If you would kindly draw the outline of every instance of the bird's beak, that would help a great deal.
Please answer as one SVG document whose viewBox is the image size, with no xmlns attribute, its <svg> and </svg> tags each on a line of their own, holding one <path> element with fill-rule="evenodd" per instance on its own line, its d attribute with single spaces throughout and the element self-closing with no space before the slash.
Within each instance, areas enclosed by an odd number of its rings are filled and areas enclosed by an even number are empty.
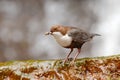
<svg viewBox="0 0 120 80">
<path fill-rule="evenodd" d="M 46 32 L 45 35 L 52 35 L 52 32 Z"/>
</svg>

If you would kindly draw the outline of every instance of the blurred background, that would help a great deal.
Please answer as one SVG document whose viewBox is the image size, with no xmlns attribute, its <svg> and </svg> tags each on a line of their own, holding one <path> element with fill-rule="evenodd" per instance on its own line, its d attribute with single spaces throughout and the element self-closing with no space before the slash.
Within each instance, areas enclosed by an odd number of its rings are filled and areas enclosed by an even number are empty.
<svg viewBox="0 0 120 80">
<path fill-rule="evenodd" d="M 49 31 L 52 25 L 58 24 L 78 27 L 92 33 L 97 33 L 103 35 L 100 37 L 95 37 L 92 41 L 85 43 L 83 47 L 82 46 L 82 51 L 79 57 L 84 57 L 103 56 L 119 54 L 120 52 L 120 0 L 0 0 L 0 61 L 18 60 L 39 59 L 58 59 L 65 58 L 67 54 L 70 50 L 68 49 L 63 48 L 57 44 L 53 37 L 44 35 L 45 32 Z M 73 52 L 72 56 L 74 56 L 76 51 L 74 52 Z"/>
</svg>

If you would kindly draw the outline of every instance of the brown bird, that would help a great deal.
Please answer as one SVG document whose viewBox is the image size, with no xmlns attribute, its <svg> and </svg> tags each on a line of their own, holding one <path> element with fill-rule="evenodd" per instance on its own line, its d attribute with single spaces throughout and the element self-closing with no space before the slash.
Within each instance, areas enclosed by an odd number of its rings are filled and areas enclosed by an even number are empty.
<svg viewBox="0 0 120 80">
<path fill-rule="evenodd" d="M 77 48 L 78 50 L 78 51 L 73 59 L 73 61 L 75 61 L 77 57 L 80 53 L 82 45 L 86 42 L 91 40 L 94 36 L 101 36 L 98 34 L 91 34 L 83 30 L 76 27 L 72 27 L 59 25 L 55 25 L 51 27 L 50 32 L 47 32 L 46 35 L 52 35 L 61 46 L 65 48 L 70 48 L 71 50 L 65 59 L 64 62 L 65 63 L 68 59 L 70 55 L 73 51 L 74 48 Z"/>
</svg>

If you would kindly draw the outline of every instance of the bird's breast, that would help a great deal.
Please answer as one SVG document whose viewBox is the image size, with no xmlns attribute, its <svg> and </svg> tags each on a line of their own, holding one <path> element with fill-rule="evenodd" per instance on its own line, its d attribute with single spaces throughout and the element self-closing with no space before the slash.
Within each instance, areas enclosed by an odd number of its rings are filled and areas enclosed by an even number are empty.
<svg viewBox="0 0 120 80">
<path fill-rule="evenodd" d="M 65 35 L 60 37 L 55 38 L 56 40 L 61 46 L 66 47 L 70 45 L 71 45 L 72 41 L 72 37 L 68 36 L 69 35 Z"/>
</svg>

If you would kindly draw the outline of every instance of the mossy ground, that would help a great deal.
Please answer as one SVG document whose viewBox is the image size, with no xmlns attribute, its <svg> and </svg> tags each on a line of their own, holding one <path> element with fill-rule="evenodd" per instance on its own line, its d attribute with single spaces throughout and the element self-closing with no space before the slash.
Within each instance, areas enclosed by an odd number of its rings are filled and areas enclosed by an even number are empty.
<svg viewBox="0 0 120 80">
<path fill-rule="evenodd" d="M 89 58 L 85 58 L 77 59 L 73 65 L 70 64 L 71 61 L 69 61 L 63 65 L 62 62 L 62 60 L 33 60 L 21 61 L 17 61 L 1 62 L 0 65 L 0 80 L 19 80 L 32 80 L 30 79 L 36 80 L 40 80 L 38 79 L 45 80 L 54 80 L 52 79 L 59 80 L 63 80 L 64 77 L 64 80 L 90 80 L 88 79 L 95 80 L 93 79 L 100 80 L 120 80 L 120 55 L 113 55 L 115 56 L 99 57 Z"/>
</svg>

